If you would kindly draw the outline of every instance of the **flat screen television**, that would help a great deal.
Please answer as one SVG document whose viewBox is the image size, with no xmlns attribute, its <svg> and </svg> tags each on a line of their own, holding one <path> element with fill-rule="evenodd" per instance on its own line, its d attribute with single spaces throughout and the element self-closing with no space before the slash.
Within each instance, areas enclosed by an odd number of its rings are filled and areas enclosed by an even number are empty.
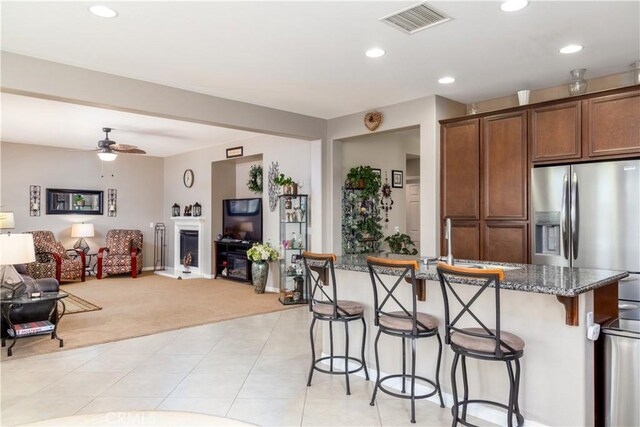
<svg viewBox="0 0 640 427">
<path fill-rule="evenodd" d="M 229 239 L 256 242 L 261 242 L 263 238 L 262 227 L 263 222 L 262 205 L 262 198 L 251 198 L 249 199 L 227 199 L 223 200 L 223 239 Z"/>
</svg>

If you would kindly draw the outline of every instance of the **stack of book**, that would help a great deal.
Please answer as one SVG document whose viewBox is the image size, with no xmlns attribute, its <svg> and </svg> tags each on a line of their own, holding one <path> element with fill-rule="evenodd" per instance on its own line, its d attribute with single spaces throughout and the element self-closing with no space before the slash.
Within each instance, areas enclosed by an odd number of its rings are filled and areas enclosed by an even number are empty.
<svg viewBox="0 0 640 427">
<path fill-rule="evenodd" d="M 50 332 L 54 329 L 55 325 L 48 321 L 38 321 L 36 322 L 32 322 L 13 325 L 14 329 L 9 329 L 7 330 L 8 334 L 12 337 L 14 336 L 14 330 L 17 337 Z"/>
</svg>

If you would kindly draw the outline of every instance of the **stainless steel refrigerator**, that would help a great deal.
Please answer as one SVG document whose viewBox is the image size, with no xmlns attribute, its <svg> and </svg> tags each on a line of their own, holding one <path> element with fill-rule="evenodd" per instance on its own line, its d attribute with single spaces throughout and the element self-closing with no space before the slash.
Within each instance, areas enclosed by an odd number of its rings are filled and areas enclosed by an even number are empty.
<svg viewBox="0 0 640 427">
<path fill-rule="evenodd" d="M 617 161 L 533 168 L 531 179 L 532 203 L 531 251 L 533 264 L 539 264 L 629 271 L 633 275 L 620 282 L 619 293 L 621 308 L 631 308 L 640 304 L 640 160 Z"/>
</svg>

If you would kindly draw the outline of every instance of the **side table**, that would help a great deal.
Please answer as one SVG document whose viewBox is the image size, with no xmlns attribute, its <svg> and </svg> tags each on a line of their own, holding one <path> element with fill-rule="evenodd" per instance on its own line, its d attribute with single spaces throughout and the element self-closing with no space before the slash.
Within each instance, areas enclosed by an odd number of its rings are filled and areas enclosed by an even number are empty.
<svg viewBox="0 0 640 427">
<path fill-rule="evenodd" d="M 97 258 L 98 253 L 85 253 L 85 271 L 87 276 L 95 275 L 96 273 L 95 271 L 97 263 L 95 262 Z M 80 256 L 74 249 L 66 249 L 68 255 L 74 259 Z"/>
<path fill-rule="evenodd" d="M 25 294 L 13 299 L 4 299 L 0 300 L 1 308 L 1 312 L 9 327 L 13 332 L 13 337 L 6 337 L 2 339 L 2 347 L 5 347 L 7 338 L 14 339 L 8 349 L 8 357 L 12 356 L 12 350 L 15 345 L 18 338 L 29 336 L 47 334 L 51 334 L 51 339 L 55 339 L 59 341 L 60 349 L 64 344 L 64 340 L 57 336 L 57 328 L 61 318 L 64 316 L 66 309 L 63 299 L 70 295 L 63 292 L 45 292 L 39 297 L 32 298 Z M 26 335 L 18 336 L 16 326 L 11 319 L 12 310 L 24 304 L 33 304 L 46 302 L 48 301 L 53 302 L 51 310 L 48 316 L 48 321 L 54 323 L 53 330 L 45 332 L 37 332 Z M 62 308 L 54 315 L 59 302 Z"/>
</svg>

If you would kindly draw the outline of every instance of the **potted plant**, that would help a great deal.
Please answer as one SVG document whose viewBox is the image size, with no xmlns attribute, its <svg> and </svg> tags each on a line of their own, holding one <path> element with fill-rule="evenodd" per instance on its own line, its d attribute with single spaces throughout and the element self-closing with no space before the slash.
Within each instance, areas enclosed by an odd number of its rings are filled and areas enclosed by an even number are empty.
<svg viewBox="0 0 640 427">
<path fill-rule="evenodd" d="M 418 252 L 413 241 L 412 240 L 409 235 L 398 232 L 390 236 L 387 236 L 384 240 L 389 246 L 392 253 L 397 254 L 413 255 L 417 255 Z"/>
<path fill-rule="evenodd" d="M 372 168 L 369 166 L 364 166 L 360 166 L 352 167 L 347 174 L 347 180 L 346 184 L 350 188 L 363 190 L 362 198 L 365 199 L 375 197 L 379 191 L 381 186 L 381 178 L 379 174 L 373 172 Z"/>
<path fill-rule="evenodd" d="M 274 261 L 278 260 L 279 256 L 277 251 L 267 244 L 254 244 L 247 252 L 247 257 L 252 263 L 252 279 L 255 293 L 264 293 L 268 276 L 269 268 L 268 261 Z"/>
<path fill-rule="evenodd" d="M 84 197 L 82 195 L 78 194 L 77 194 L 73 196 L 73 199 L 76 206 L 83 207 L 85 203 Z"/>
<path fill-rule="evenodd" d="M 283 190 L 283 194 L 292 195 L 294 196 L 297 195 L 298 189 L 298 185 L 292 178 L 281 173 L 281 174 L 274 179 L 274 184 L 282 186 Z"/>
</svg>

